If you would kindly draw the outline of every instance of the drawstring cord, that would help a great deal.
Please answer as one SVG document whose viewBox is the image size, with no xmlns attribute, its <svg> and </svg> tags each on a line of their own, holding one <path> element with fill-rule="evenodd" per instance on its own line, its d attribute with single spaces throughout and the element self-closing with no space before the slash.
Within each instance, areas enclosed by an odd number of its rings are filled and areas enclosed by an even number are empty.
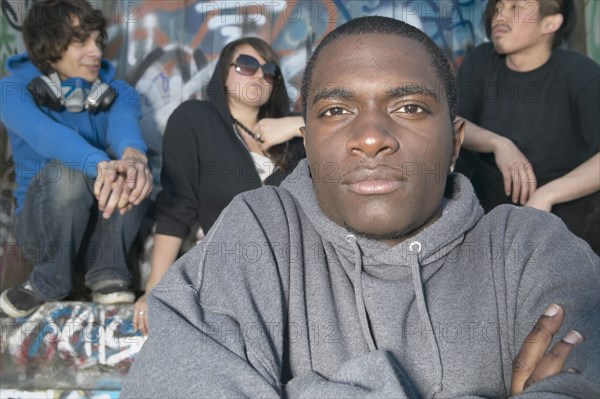
<svg viewBox="0 0 600 399">
<path fill-rule="evenodd" d="M 362 285 L 362 255 L 355 236 L 349 233 L 345 238 L 353 247 L 355 256 L 354 279 L 354 290 L 357 309 L 362 332 L 370 351 L 373 351 L 377 349 L 368 323 Z M 418 255 L 421 251 L 422 247 L 421 242 L 415 241 L 409 244 L 409 252 L 414 255 L 410 257 L 411 268 L 414 288 L 416 298 L 417 306 L 421 320 L 426 323 L 427 331 L 434 331 L 431 320 L 427 311 L 419 264 Z M 431 398 L 442 391 L 443 371 L 441 356 L 437 339 L 433 332 L 433 338 L 430 342 L 436 357 L 436 366 L 438 377 L 438 381 L 432 393 L 427 398 Z"/>
<path fill-rule="evenodd" d="M 362 285 L 362 256 L 355 235 L 347 235 L 346 240 L 353 246 L 355 255 L 354 282 L 354 290 L 359 319 L 363 335 L 368 344 L 369 351 L 375 351 L 376 347 L 368 323 Z"/>
<path fill-rule="evenodd" d="M 443 389 L 442 383 L 443 375 L 443 371 L 440 351 L 439 347 L 426 306 L 420 270 L 420 266 L 418 260 L 418 255 L 421 251 L 422 247 L 420 241 L 415 241 L 409 244 L 409 251 L 415 256 L 411 256 L 411 266 L 413 281 L 413 285 L 415 293 L 418 310 L 422 321 L 426 323 L 427 331 L 432 331 L 433 337 L 430 341 L 433 351 L 436 355 L 436 366 L 439 378 L 433 392 L 427 397 L 432 398 Z"/>
</svg>

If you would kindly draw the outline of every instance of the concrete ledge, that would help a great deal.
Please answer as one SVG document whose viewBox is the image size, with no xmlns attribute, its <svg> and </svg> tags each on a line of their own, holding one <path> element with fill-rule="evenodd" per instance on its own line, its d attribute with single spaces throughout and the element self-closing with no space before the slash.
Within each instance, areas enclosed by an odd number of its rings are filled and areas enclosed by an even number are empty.
<svg viewBox="0 0 600 399">
<path fill-rule="evenodd" d="M 119 398 L 120 391 L 100 391 L 78 390 L 42 390 L 34 391 L 14 390 L 8 389 L 6 390 L 0 389 L 0 399 L 78 399 L 115 399 Z"/>
<path fill-rule="evenodd" d="M 55 392 L 81 391 L 97 392 L 106 391 L 100 395 L 107 398 L 104 393 L 120 390 L 122 380 L 128 371 L 145 340 L 132 324 L 133 305 L 118 305 L 104 306 L 89 302 L 51 302 L 45 304 L 28 318 L 16 319 L 6 318 L 0 319 L 1 333 L 0 360 L 0 380 L 1 398 L 8 397 L 8 392 L 39 393 L 53 391 L 54 398 L 64 396 Z M 15 397 L 33 397 L 28 395 Z"/>
</svg>

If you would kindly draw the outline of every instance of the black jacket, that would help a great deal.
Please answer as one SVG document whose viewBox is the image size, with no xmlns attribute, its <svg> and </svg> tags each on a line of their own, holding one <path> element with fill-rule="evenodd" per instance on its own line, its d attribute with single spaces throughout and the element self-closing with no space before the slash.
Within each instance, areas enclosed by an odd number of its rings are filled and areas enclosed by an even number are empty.
<svg viewBox="0 0 600 399">
<path fill-rule="evenodd" d="M 168 120 L 163 141 L 163 164 L 161 174 L 162 191 L 158 194 L 156 206 L 157 233 L 184 238 L 188 233 L 191 226 L 199 224 L 206 233 L 216 220 L 221 212 L 237 194 L 260 187 L 262 184 L 249 151 L 234 130 L 233 123 L 227 107 L 223 87 L 223 78 L 218 70 L 215 70 L 208 89 L 209 101 L 190 100 L 183 103 L 175 110 Z M 294 138 L 287 143 L 292 154 L 292 161 L 285 171 L 278 167 L 266 180 L 265 184 L 278 185 L 305 155 L 302 138 Z"/>
</svg>

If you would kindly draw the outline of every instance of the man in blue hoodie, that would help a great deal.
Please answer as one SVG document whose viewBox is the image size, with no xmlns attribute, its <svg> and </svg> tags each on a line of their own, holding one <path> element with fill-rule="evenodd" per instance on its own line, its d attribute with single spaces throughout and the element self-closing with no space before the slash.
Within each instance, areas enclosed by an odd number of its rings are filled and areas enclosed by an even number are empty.
<svg viewBox="0 0 600 399">
<path fill-rule="evenodd" d="M 128 251 L 135 237 L 146 208 L 144 200 L 151 191 L 152 181 L 145 153 L 146 149 L 138 122 L 140 114 L 139 98 L 135 90 L 124 82 L 114 80 L 115 69 L 109 62 L 101 58 L 106 39 L 105 20 L 101 13 L 84 0 L 50 0 L 34 4 L 23 23 L 23 35 L 27 53 L 10 57 L 5 67 L 12 75 L 0 81 L 1 103 L 0 119 L 8 131 L 16 170 L 16 186 L 17 216 L 15 234 L 22 251 L 33 263 L 33 270 L 25 283 L 4 291 L 0 297 L 0 309 L 10 317 L 22 317 L 30 314 L 46 301 L 58 300 L 67 296 L 72 288 L 72 273 L 76 263 L 86 263 L 85 283 L 92 291 L 94 301 L 105 304 L 134 302 L 134 294 L 128 290 L 131 277 L 126 263 Z"/>
<path fill-rule="evenodd" d="M 266 187 L 238 195 L 224 211 L 201 242 L 176 262 L 149 295 L 150 333 L 123 386 L 121 398 L 163 397 L 416 398 L 504 397 L 520 394 L 524 397 L 600 397 L 599 260 L 588 244 L 572 234 L 556 216 L 535 209 L 504 205 L 485 215 L 467 178 L 454 172 L 465 123 L 456 119 L 457 86 L 445 54 L 421 31 L 398 20 L 376 16 L 354 19 L 324 36 L 305 69 L 301 93 L 306 126 L 303 130 L 307 157 L 279 187 Z M 542 318 L 525 339 L 541 313 Z"/>
</svg>

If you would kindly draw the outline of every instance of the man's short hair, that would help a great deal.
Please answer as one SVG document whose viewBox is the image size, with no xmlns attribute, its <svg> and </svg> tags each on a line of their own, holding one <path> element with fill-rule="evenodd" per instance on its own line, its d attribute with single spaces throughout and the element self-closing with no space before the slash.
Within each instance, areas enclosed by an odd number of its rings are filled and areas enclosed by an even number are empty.
<svg viewBox="0 0 600 399">
<path fill-rule="evenodd" d="M 306 121 L 307 100 L 312 80 L 312 75 L 321 52 L 329 45 L 339 39 L 347 36 L 369 34 L 388 34 L 403 37 L 421 43 L 429 56 L 431 64 L 438 79 L 444 85 L 451 121 L 456 116 L 458 99 L 458 93 L 456 81 L 451 66 L 442 50 L 424 33 L 418 29 L 402 21 L 387 17 L 379 16 L 367 16 L 354 19 L 340 26 L 325 36 L 315 50 L 305 69 L 301 89 L 302 113 Z M 360 57 L 360 53 L 355 56 Z"/>
<path fill-rule="evenodd" d="M 36 2 L 29 11 L 23 23 L 23 37 L 29 58 L 36 67 L 45 74 L 53 72 L 50 64 L 58 61 L 72 42 L 77 41 L 82 42 L 88 39 L 93 31 L 99 31 L 99 46 L 104 49 L 107 36 L 105 28 L 106 21 L 100 10 L 96 9 L 85 0 L 48 0 L 41 2 Z M 72 25 L 76 20 L 80 21 L 77 26 Z"/>
<path fill-rule="evenodd" d="M 559 14 L 563 14 L 563 22 L 560 28 L 554 34 L 552 48 L 558 48 L 562 43 L 568 39 L 576 24 L 576 14 L 575 5 L 573 0 L 530 0 L 539 2 L 539 17 L 543 18 L 550 15 Z M 485 31 L 487 36 L 491 41 L 491 25 L 496 12 L 497 3 L 502 0 L 489 0 L 484 11 L 483 16 Z M 525 11 L 522 17 L 525 18 L 529 17 Z"/>
</svg>

